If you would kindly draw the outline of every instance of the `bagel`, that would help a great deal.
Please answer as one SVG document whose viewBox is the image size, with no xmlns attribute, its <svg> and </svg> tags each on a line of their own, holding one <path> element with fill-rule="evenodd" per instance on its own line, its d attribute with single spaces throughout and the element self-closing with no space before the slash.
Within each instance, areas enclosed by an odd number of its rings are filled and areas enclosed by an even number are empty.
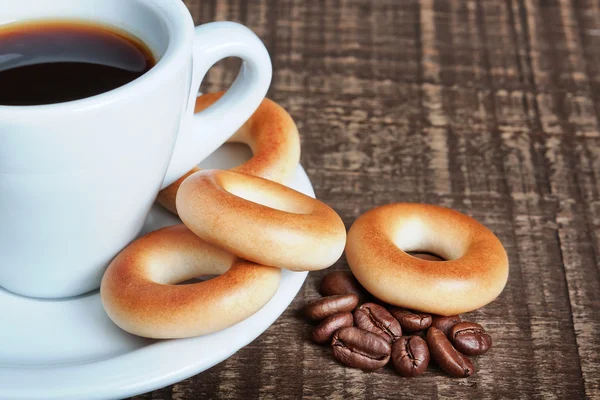
<svg viewBox="0 0 600 400">
<path fill-rule="evenodd" d="M 277 103 L 265 98 L 247 122 L 235 132 L 227 142 L 245 143 L 249 146 L 253 154 L 252 158 L 246 162 L 232 169 L 236 171 L 265 178 L 283 184 L 290 183 L 296 172 L 300 158 L 300 142 L 298 130 L 291 116 Z M 171 185 L 159 192 L 157 199 L 158 203 L 171 212 L 177 214 L 175 205 L 176 193 L 183 180 L 193 173 L 199 171 L 200 167 L 195 167 Z M 195 112 L 199 112 L 207 108 L 218 100 L 226 92 L 203 94 L 196 99 Z"/>
<path fill-rule="evenodd" d="M 390 304 L 420 311 L 447 316 L 468 312 L 483 306 L 494 300 L 502 291 L 508 279 L 508 258 L 505 250 L 496 236 L 487 228 L 472 218 L 451 209 L 432 205 L 405 203 L 398 203 L 379 207 L 369 211 L 359 217 L 349 230 L 346 248 L 346 258 L 353 273 L 360 283 L 373 295 Z M 447 261 L 430 261 L 411 256 L 406 252 L 425 252 L 438 255 Z"/>
<path fill-rule="evenodd" d="M 205 241 L 245 259 L 261 264 L 279 267 L 297 271 L 309 271 L 327 268 L 341 256 L 345 245 L 346 233 L 344 224 L 335 211 L 322 202 L 280 184 L 261 178 L 233 171 L 203 170 L 190 175 L 181 185 L 177 194 L 176 203 L 179 216 L 187 227 Z"/>
<path fill-rule="evenodd" d="M 201 240 L 183 225 L 175 225 L 154 231 L 130 244 L 110 264 L 103 277 L 100 292 L 103 305 L 109 317 L 122 329 L 133 334 L 150 338 L 181 338 L 207 334 L 227 328 L 245 319 L 260 310 L 272 297 L 279 287 L 281 270 L 244 261 Z M 175 283 L 210 274 L 219 276 L 203 282 L 181 285 Z"/>
</svg>

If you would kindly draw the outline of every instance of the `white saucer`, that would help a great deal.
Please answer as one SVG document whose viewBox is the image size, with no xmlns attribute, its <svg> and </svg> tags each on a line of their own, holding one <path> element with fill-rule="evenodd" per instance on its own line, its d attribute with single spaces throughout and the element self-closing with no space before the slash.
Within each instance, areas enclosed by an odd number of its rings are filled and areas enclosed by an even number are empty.
<svg viewBox="0 0 600 400">
<path fill-rule="evenodd" d="M 280 288 L 270 302 L 256 314 L 235 326 L 217 333 L 197 338 L 157 341 L 144 339 L 128 334 L 116 327 L 104 313 L 98 292 L 66 300 L 44 301 L 17 296 L 0 289 L 0 399 L 92 399 L 121 398 L 150 391 L 182 380 L 207 369 L 224 360 L 264 332 L 283 312 L 299 291 L 308 273 L 284 271 Z M 249 157 L 248 148 L 238 145 L 225 145 L 200 165 L 205 168 L 231 168 Z M 147 220 L 144 233 L 180 221 L 156 205 Z M 300 166 L 292 187 L 314 197 L 312 186 L 304 170 Z"/>
</svg>

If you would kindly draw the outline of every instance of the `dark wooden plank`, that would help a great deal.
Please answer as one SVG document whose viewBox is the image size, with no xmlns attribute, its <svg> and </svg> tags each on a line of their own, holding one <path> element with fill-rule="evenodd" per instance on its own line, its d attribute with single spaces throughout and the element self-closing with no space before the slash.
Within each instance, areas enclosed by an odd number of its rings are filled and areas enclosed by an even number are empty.
<svg viewBox="0 0 600 400">
<path fill-rule="evenodd" d="M 296 120 L 303 142 L 302 160 L 319 197 L 337 210 L 348 227 L 359 214 L 377 205 L 399 201 L 414 201 L 442 204 L 472 215 L 496 232 L 508 251 L 511 267 L 508 286 L 498 300 L 468 316 L 487 325 L 495 340 L 493 351 L 477 359 L 478 374 L 466 380 L 452 380 L 434 368 L 417 379 L 402 379 L 389 368 L 375 374 L 340 367 L 331 357 L 330 350 L 307 341 L 311 326 L 296 315 L 306 301 L 317 296 L 318 282 L 326 272 L 311 273 L 300 293 L 285 313 L 259 338 L 227 360 L 204 373 L 135 399 L 250 398 L 483 398 L 600 398 L 600 258 L 600 132 L 597 125 L 600 90 L 600 5 L 594 0 L 379 1 L 355 0 L 211 0 L 185 0 L 197 23 L 228 19 L 246 24 L 263 39 L 273 59 L 274 75 L 269 96 L 284 106 Z M 234 78 L 239 61 L 226 59 L 210 71 L 203 86 L 205 92 L 225 88 Z M 343 258 L 332 269 L 344 269 L 348 267 Z"/>
<path fill-rule="evenodd" d="M 561 262 L 566 275 L 566 282 L 570 300 L 569 310 L 576 335 L 576 347 L 579 354 L 579 362 L 586 395 L 592 397 L 598 397 L 599 356 L 600 342 L 591 332 L 598 328 L 600 317 L 598 295 L 600 287 L 597 258 L 592 239 L 593 226 L 588 221 L 597 220 L 597 215 L 585 205 L 593 200 L 594 192 L 589 185 L 582 188 L 581 177 L 594 178 L 580 167 L 580 162 L 585 160 L 585 155 L 589 155 L 588 147 L 597 148 L 599 142 L 593 138 L 597 122 L 594 107 L 585 108 L 580 105 L 592 103 L 590 87 L 574 10 L 569 2 L 563 1 L 554 6 L 541 9 L 538 20 L 532 19 L 533 24 L 530 35 L 539 43 L 538 66 L 533 68 L 534 78 L 552 93 L 539 95 L 547 106 L 540 110 L 540 118 L 544 126 L 549 127 L 544 144 L 547 163 L 549 188 L 558 200 L 556 215 Z M 541 65 L 549 65 L 543 73 L 538 71 Z M 594 180 L 596 194 L 599 181 Z M 580 139 L 590 134 L 592 138 Z"/>
</svg>

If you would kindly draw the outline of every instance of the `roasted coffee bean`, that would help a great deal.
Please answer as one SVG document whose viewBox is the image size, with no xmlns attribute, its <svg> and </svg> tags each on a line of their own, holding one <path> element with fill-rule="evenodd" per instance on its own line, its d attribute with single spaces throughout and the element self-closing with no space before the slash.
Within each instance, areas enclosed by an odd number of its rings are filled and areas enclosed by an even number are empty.
<svg viewBox="0 0 600 400">
<path fill-rule="evenodd" d="M 407 377 L 413 377 L 422 374 L 426 369 L 429 363 L 430 357 L 430 353 L 427 344 L 424 339 L 418 336 L 403 336 L 392 345 L 391 360 L 397 372 L 401 375 Z"/>
<path fill-rule="evenodd" d="M 388 308 L 390 312 L 399 322 L 404 333 L 412 333 L 421 331 L 427 329 L 431 325 L 432 321 L 432 317 L 430 314 L 422 313 L 401 308 L 392 306 Z"/>
<path fill-rule="evenodd" d="M 459 315 L 450 316 L 446 316 L 432 315 L 432 321 L 431 326 L 435 327 L 442 331 L 445 335 L 449 337 L 451 328 L 458 323 L 462 321 Z"/>
<path fill-rule="evenodd" d="M 452 327 L 450 334 L 450 338 L 455 348 L 465 355 L 474 356 L 482 355 L 488 351 L 492 345 L 492 339 L 490 335 L 486 333 L 485 329 L 479 324 L 472 322 L 460 322 Z"/>
<path fill-rule="evenodd" d="M 445 334 L 439 329 L 433 326 L 428 329 L 426 340 L 432 357 L 440 367 L 443 370 L 453 377 L 462 377 L 462 378 L 471 376 L 475 371 L 474 365 L 468 357 L 462 354 L 455 349 Z"/>
<path fill-rule="evenodd" d="M 356 309 L 354 313 L 354 324 L 360 328 L 379 335 L 391 343 L 393 342 L 402 336 L 402 330 L 398 321 L 383 307 L 374 303 L 365 303 Z"/>
<path fill-rule="evenodd" d="M 335 332 L 341 328 L 353 326 L 353 315 L 349 312 L 332 315 L 321 321 L 321 323 L 314 328 L 311 335 L 311 339 L 318 344 L 324 344 L 330 342 Z"/>
<path fill-rule="evenodd" d="M 345 271 L 333 271 L 325 276 L 321 281 L 320 292 L 323 296 L 327 296 L 349 294 L 353 294 L 359 297 L 360 300 L 365 300 L 368 294 L 351 272 Z"/>
<path fill-rule="evenodd" d="M 379 335 L 372 333 L 356 327 L 347 327 L 339 330 L 334 334 L 332 341 L 332 349 L 334 357 L 343 364 L 350 367 L 366 370 L 375 370 L 384 367 L 390 359 L 391 345 Z"/>
<path fill-rule="evenodd" d="M 306 316 L 310 319 L 317 321 L 319 321 L 329 316 L 334 314 L 353 311 L 358 304 L 358 296 L 351 294 L 345 295 L 338 295 L 325 297 L 314 300 L 307 304 L 304 310 Z"/>
</svg>

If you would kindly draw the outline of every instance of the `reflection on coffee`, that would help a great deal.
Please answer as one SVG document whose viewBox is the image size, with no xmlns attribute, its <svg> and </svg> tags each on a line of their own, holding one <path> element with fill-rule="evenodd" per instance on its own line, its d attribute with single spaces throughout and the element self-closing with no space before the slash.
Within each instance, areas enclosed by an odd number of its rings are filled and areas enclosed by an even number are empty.
<svg viewBox="0 0 600 400">
<path fill-rule="evenodd" d="M 0 105 L 42 105 L 77 100 L 106 92 L 124 85 L 141 76 L 155 65 L 155 61 L 148 47 L 133 36 L 111 27 L 75 21 L 34 21 L 0 26 Z"/>
</svg>

